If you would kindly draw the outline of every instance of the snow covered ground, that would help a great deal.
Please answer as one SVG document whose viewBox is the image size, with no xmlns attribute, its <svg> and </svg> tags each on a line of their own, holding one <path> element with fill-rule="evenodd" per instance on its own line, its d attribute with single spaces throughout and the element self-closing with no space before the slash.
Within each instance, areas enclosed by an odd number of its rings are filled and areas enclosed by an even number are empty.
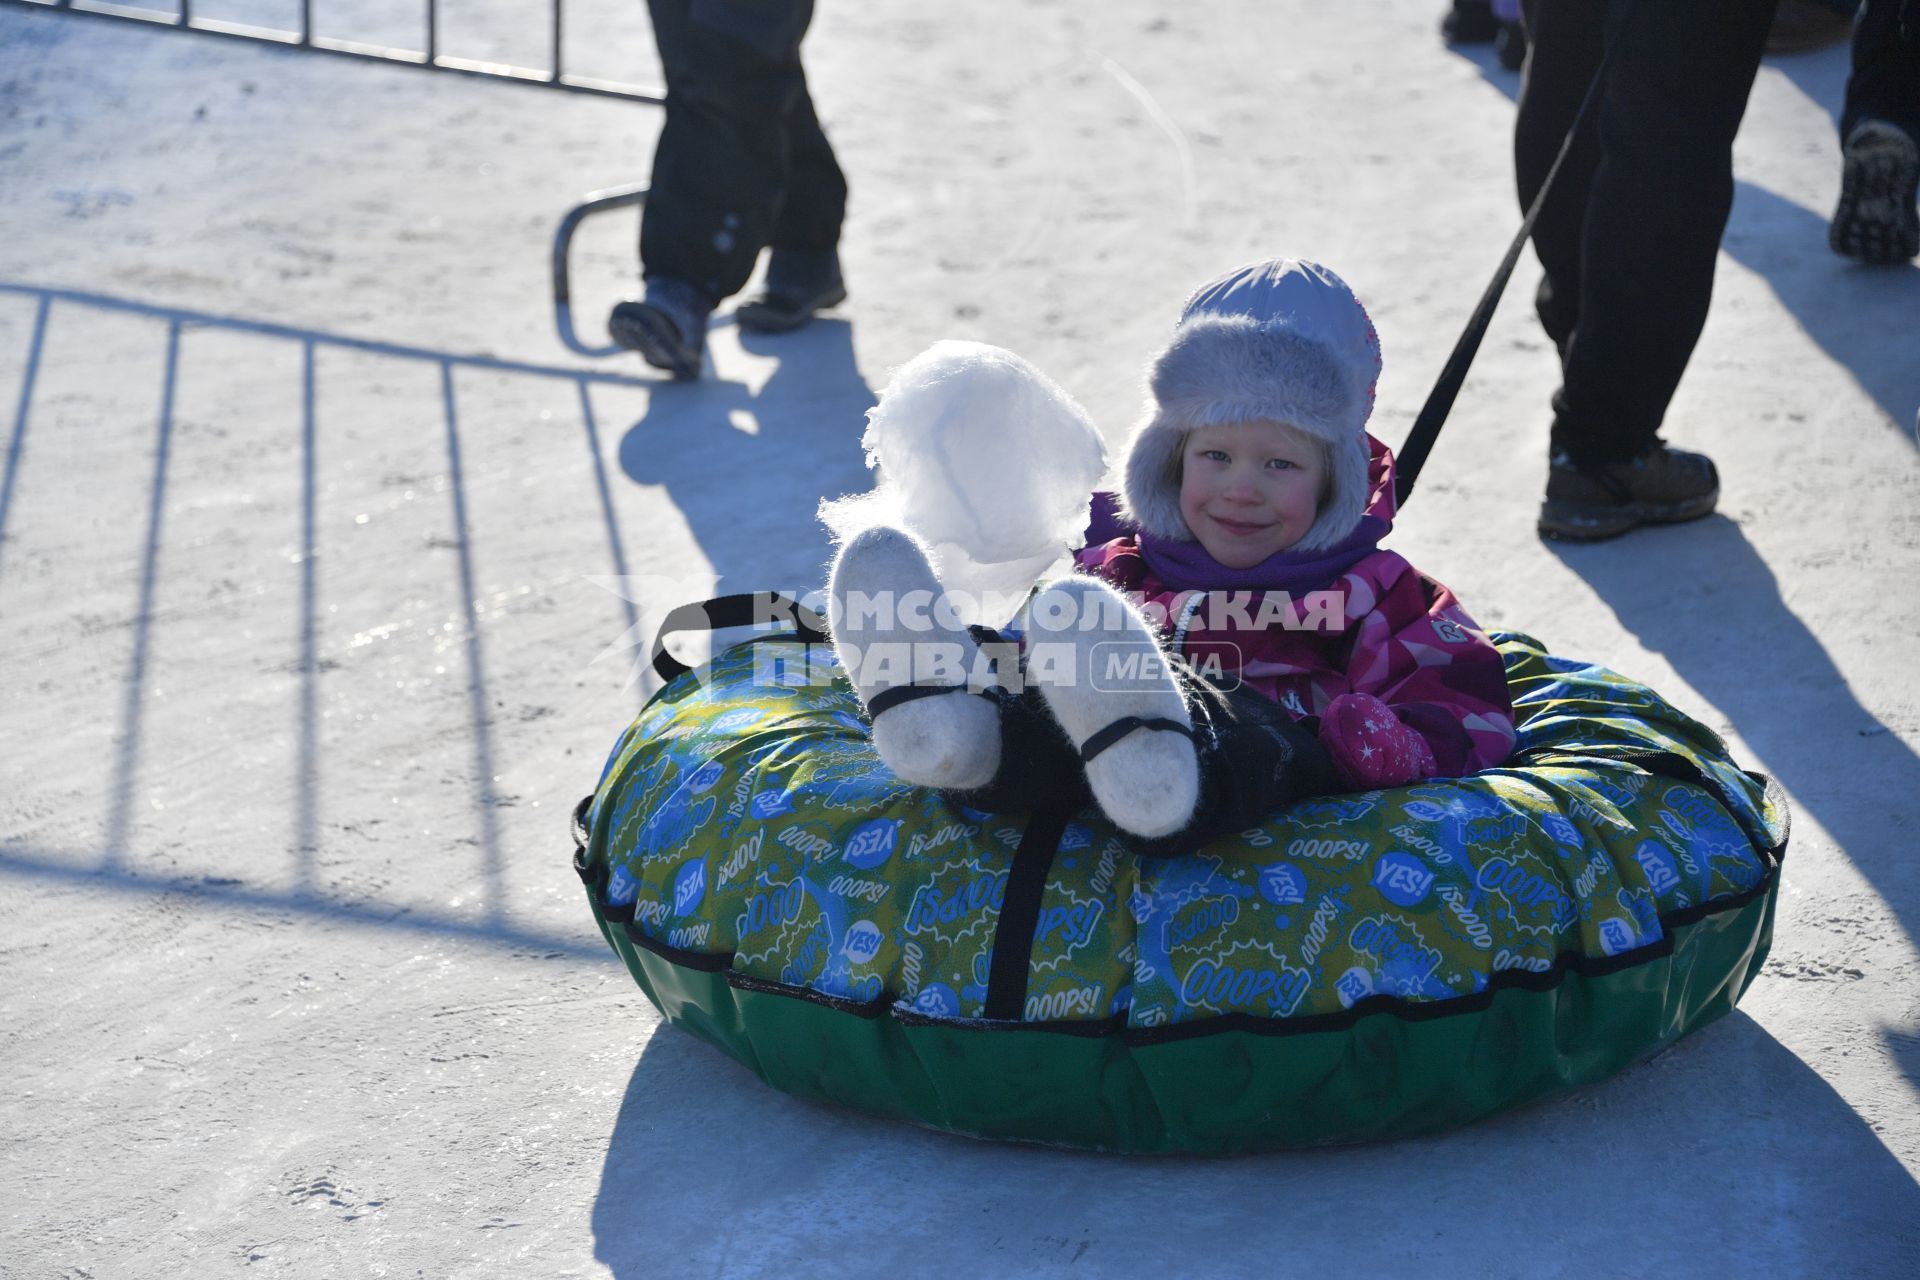
<svg viewBox="0 0 1920 1280">
<path fill-rule="evenodd" d="M 948 335 L 1012 346 L 1077 393 L 1116 443 L 1137 412 L 1138 369 L 1193 284 L 1255 255 L 1311 255 L 1337 268 L 1372 306 L 1387 353 L 1377 431 L 1398 441 L 1514 226 L 1508 152 L 1514 77 L 1438 45 L 1436 0 L 1191 5 L 825 3 L 807 51 L 817 99 L 855 188 L 845 250 L 853 302 L 837 317 L 780 340 L 716 331 L 711 381 L 663 386 L 627 358 L 586 362 L 559 345 L 547 303 L 547 239 L 582 192 L 645 178 L 657 109 L 0 7 L 0 1213 L 0 1273 L 10 1276 L 408 1275 L 1117 1274 L 1913 1276 L 1920 1263 L 1920 860 L 1912 846 L 1920 779 L 1920 494 L 1920 267 L 1866 271 L 1827 253 L 1844 49 L 1765 67 L 1737 151 L 1740 185 L 1710 324 L 1668 421 L 1672 439 L 1713 452 L 1726 480 L 1722 516 L 1589 549 L 1551 549 L 1532 536 L 1554 363 L 1526 305 L 1537 272 L 1525 262 L 1394 545 L 1453 587 L 1479 617 L 1648 679 L 1786 785 L 1797 809 L 1773 956 L 1738 1013 L 1615 1081 L 1440 1138 L 1359 1149 L 1223 1161 L 1127 1160 L 983 1146 L 792 1101 L 656 1017 L 595 933 L 566 860 L 565 817 L 637 704 L 620 638 L 697 592 L 818 583 L 826 545 L 816 500 L 862 486 L 861 415 L 892 366 Z M 573 8 L 574 70 L 658 83 L 639 3 Z M 540 63 L 543 19 L 501 2 L 449 3 L 449 50 Z M 588 326 L 632 283 L 631 216 L 608 215 L 582 233 L 575 287 Z M 333 34 L 406 40 L 418 9 L 364 0 L 320 9 Z M 198 12 L 291 21 L 292 0 L 208 0 Z M 616 574 L 640 583 L 632 603 L 595 581 Z"/>
</svg>

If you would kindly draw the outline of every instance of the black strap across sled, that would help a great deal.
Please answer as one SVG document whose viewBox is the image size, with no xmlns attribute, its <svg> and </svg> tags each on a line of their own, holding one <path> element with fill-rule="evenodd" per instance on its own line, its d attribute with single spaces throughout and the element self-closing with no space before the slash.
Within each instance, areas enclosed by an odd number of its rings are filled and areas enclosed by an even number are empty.
<svg viewBox="0 0 1920 1280">
<path fill-rule="evenodd" d="M 1460 391 L 1504 290 L 1570 151 L 1599 98 L 1623 28 L 1632 18 L 1638 0 L 1626 0 L 1626 8 L 1604 51 L 1599 66 L 1556 157 L 1499 266 L 1484 292 L 1397 454 L 1396 506 L 1404 505 Z"/>
</svg>

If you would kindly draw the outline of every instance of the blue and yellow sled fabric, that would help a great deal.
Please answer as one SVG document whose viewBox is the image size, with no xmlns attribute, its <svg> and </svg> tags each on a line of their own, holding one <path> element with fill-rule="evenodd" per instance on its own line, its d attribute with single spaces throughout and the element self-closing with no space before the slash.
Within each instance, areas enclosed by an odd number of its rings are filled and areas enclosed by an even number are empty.
<svg viewBox="0 0 1920 1280">
<path fill-rule="evenodd" d="M 893 778 L 874 753 L 860 709 L 826 645 L 770 636 L 737 646 L 665 685 L 624 734 L 576 822 L 576 862 L 603 934 L 662 1013 L 788 1091 L 965 1134 L 1117 1150 L 1215 1153 L 1373 1139 L 1443 1129 L 1611 1073 L 1730 1010 L 1759 968 L 1769 944 L 1788 814 L 1777 788 L 1733 765 L 1719 739 L 1644 687 L 1605 670 L 1553 656 L 1528 636 L 1497 633 L 1514 696 L 1520 743 L 1508 765 L 1466 778 L 1299 803 L 1241 837 L 1171 861 L 1139 861 L 1097 812 L 1011 816 L 975 812 Z"/>
</svg>

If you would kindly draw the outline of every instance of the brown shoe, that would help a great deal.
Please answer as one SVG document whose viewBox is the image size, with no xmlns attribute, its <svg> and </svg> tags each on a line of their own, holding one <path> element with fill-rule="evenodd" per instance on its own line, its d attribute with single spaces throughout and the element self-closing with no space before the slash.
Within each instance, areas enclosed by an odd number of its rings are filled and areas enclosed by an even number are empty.
<svg viewBox="0 0 1920 1280">
<path fill-rule="evenodd" d="M 1853 16 L 1818 0 L 1779 0 L 1765 49 L 1767 55 L 1805 52 L 1826 47 L 1849 38 L 1853 28 Z"/>
<path fill-rule="evenodd" d="M 1660 442 L 1646 454 L 1631 463 L 1581 468 L 1563 454 L 1553 459 L 1537 527 L 1540 537 L 1569 541 L 1597 541 L 1615 537 L 1641 525 L 1681 522 L 1706 516 L 1714 510 L 1720 490 L 1716 467 L 1706 455 L 1673 449 Z"/>
</svg>

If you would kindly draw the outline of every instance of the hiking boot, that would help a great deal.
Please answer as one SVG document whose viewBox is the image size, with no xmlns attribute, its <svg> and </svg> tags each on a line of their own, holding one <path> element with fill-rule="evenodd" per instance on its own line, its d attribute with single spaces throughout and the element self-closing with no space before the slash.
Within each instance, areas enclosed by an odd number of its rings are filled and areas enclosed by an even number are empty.
<svg viewBox="0 0 1920 1280">
<path fill-rule="evenodd" d="M 847 294 L 836 250 L 813 251 L 775 249 L 771 255 L 763 288 L 736 307 L 735 321 L 742 330 L 759 333 L 785 332 L 804 326 L 816 312 L 845 301 Z"/>
<path fill-rule="evenodd" d="M 648 278 L 641 302 L 621 302 L 613 308 L 608 323 L 611 336 L 620 345 L 638 352 L 648 365 L 668 371 L 679 381 L 698 380 L 702 371 L 706 333 L 713 304 L 689 284 L 670 277 L 655 276 Z"/>
<path fill-rule="evenodd" d="M 1704 517 L 1714 510 L 1720 490 L 1716 467 L 1706 455 L 1673 449 L 1658 441 L 1650 451 L 1630 463 L 1581 467 L 1564 453 L 1556 454 L 1550 465 L 1545 497 L 1537 525 L 1541 537 L 1569 541 L 1599 541 L 1617 536 L 1641 525 L 1680 522 Z"/>
<path fill-rule="evenodd" d="M 1830 247 L 1838 254 L 1872 264 L 1887 265 L 1905 262 L 1920 254 L 1920 213 L 1916 213 L 1916 198 L 1920 191 L 1920 145 L 1900 127 L 1878 119 L 1866 119 L 1855 126 L 1844 143 L 1842 193 L 1830 226 Z"/>
</svg>

